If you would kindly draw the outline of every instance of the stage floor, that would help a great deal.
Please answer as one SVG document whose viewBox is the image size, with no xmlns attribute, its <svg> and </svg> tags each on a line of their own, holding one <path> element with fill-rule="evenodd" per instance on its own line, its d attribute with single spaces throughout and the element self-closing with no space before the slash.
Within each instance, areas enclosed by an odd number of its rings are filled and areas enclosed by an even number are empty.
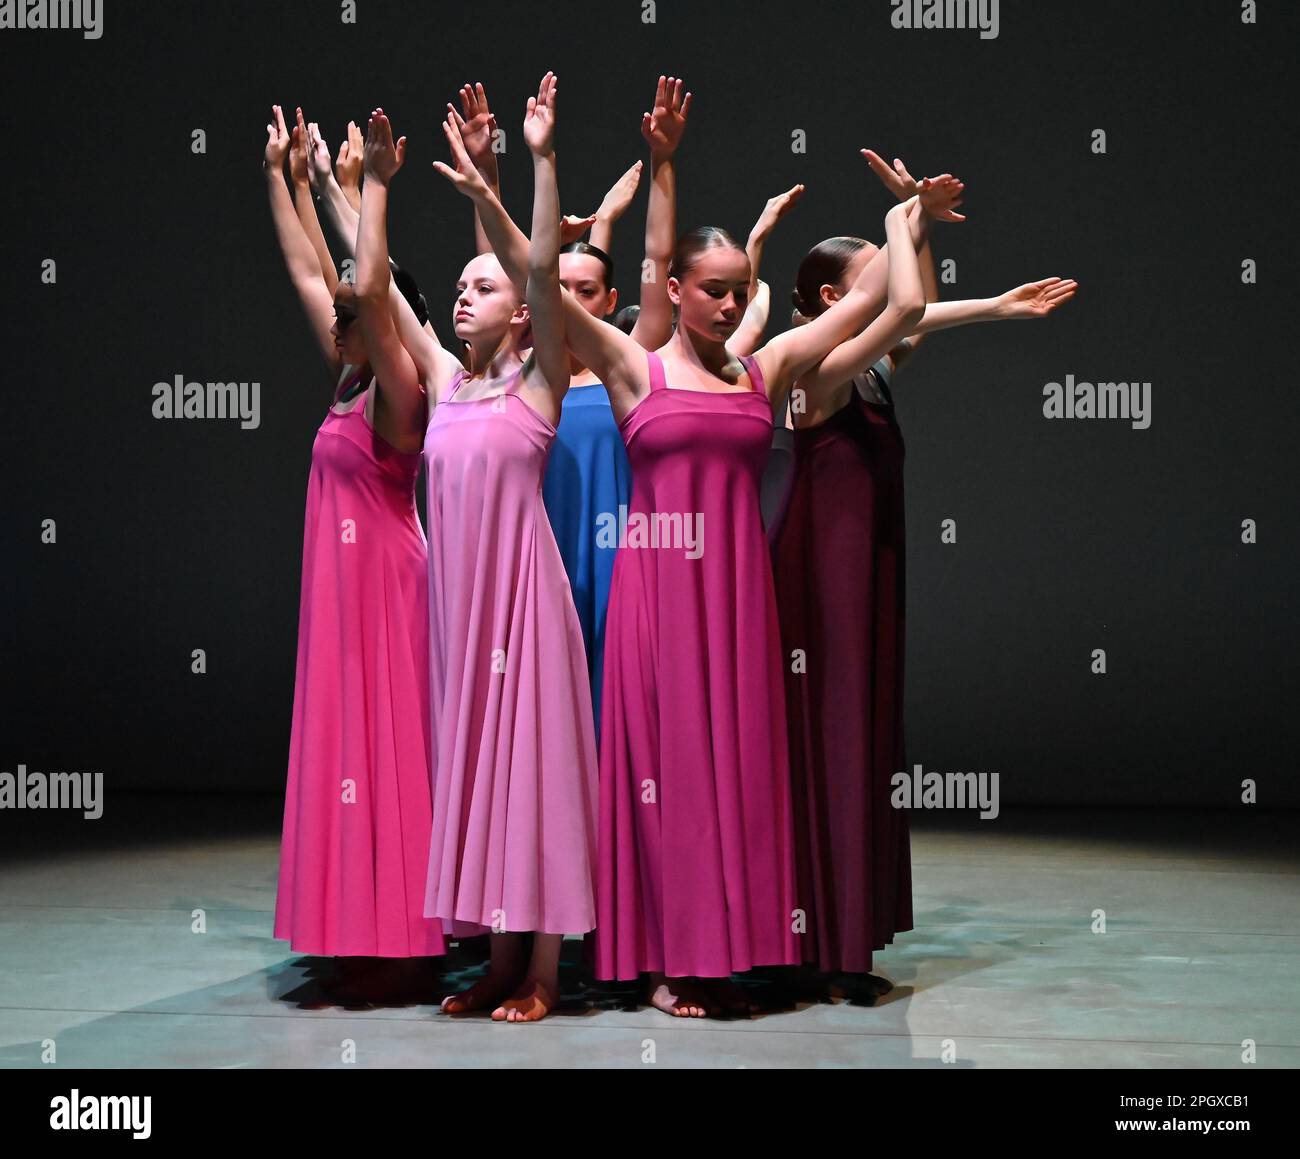
<svg viewBox="0 0 1300 1159">
<path fill-rule="evenodd" d="M 494 1024 L 485 1016 L 451 1018 L 440 1013 L 433 993 L 425 1005 L 351 1010 L 329 1005 L 314 979 L 320 960 L 304 959 L 271 937 L 280 802 L 270 797 L 112 797 L 95 823 L 39 811 L 0 815 L 0 1066 L 38 1067 L 52 1040 L 57 1064 L 70 1067 L 643 1067 L 1239 1067 L 1245 1040 L 1254 1040 L 1259 1068 L 1300 1067 L 1300 814 L 1009 809 L 991 823 L 922 814 L 912 824 L 915 927 L 876 956 L 876 970 L 896 987 L 874 1005 L 804 1001 L 745 1021 L 677 1020 L 646 1007 L 629 1012 L 607 993 L 588 1005 L 578 985 L 577 942 L 567 945 L 566 1007 L 537 1025 Z M 460 956 L 453 982 L 474 976 L 473 960 Z M 1105 910 L 1106 932 L 1093 932 L 1095 910 Z M 195 910 L 202 910 L 207 932 L 192 932 Z M 341 1061 L 350 1040 L 356 1063 Z"/>
</svg>

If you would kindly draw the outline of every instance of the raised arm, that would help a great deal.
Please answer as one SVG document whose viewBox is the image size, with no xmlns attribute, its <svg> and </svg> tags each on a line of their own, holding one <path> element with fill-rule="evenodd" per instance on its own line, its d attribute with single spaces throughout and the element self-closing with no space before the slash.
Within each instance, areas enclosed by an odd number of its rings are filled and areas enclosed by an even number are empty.
<svg viewBox="0 0 1300 1159">
<path fill-rule="evenodd" d="M 591 244 L 607 253 L 611 252 L 613 228 L 629 207 L 639 185 L 643 162 L 638 160 L 619 178 L 606 194 L 591 221 Z"/>
<path fill-rule="evenodd" d="M 566 341 L 570 350 L 599 377 L 609 393 L 616 418 L 620 418 L 649 390 L 648 367 L 644 348 L 615 327 L 590 315 L 568 291 L 562 291 Z M 526 295 L 530 259 L 528 238 L 524 236 L 468 158 L 455 121 L 450 117 L 443 123 L 454 165 L 434 161 L 434 168 L 460 192 L 474 200 L 496 256 L 521 296 Z"/>
<path fill-rule="evenodd" d="M 493 148 L 498 128 L 495 118 L 490 109 L 484 87 L 480 82 L 473 85 L 466 83 L 459 91 L 462 112 L 457 112 L 452 104 L 448 103 L 449 116 L 455 121 L 470 160 L 485 182 L 500 199 L 500 182 L 497 155 Z M 475 232 L 476 254 L 491 252 L 492 246 L 475 205 Z"/>
<path fill-rule="evenodd" d="M 349 121 L 345 138 L 341 144 L 335 166 L 335 171 L 339 186 L 354 214 L 359 215 L 361 202 L 360 184 L 363 164 L 364 144 L 359 128 L 354 121 Z"/>
<path fill-rule="evenodd" d="M 469 157 L 454 114 L 449 114 L 443 125 L 453 162 L 452 166 L 436 160 L 432 166 L 459 191 L 474 202 L 477 220 L 481 222 L 489 242 L 489 249 L 494 252 L 504 271 L 521 297 L 526 297 L 529 265 L 529 240 L 518 228 L 505 210 L 498 197 Z"/>
<path fill-rule="evenodd" d="M 302 109 L 298 107 L 296 111 L 296 124 L 291 132 L 290 159 L 290 172 L 293 183 L 295 208 L 304 232 L 316 252 L 327 290 L 332 296 L 339 280 L 338 274 L 317 217 L 312 188 L 309 155 L 310 146 L 308 128 L 304 120 Z"/>
<path fill-rule="evenodd" d="M 403 298 L 402 333 L 393 318 L 392 287 L 386 232 L 389 183 L 404 163 L 406 140 L 404 136 L 394 145 L 390 124 L 380 108 L 370 118 L 365 147 L 365 172 L 357 255 L 357 303 L 370 363 L 380 384 L 382 400 L 394 413 L 397 429 L 404 430 L 425 415 L 426 398 L 436 402 L 450 378 L 455 359 L 430 339 Z"/>
<path fill-rule="evenodd" d="M 308 155 L 311 186 L 320 198 L 327 219 L 339 245 L 347 257 L 355 260 L 357 234 L 359 222 L 359 209 L 354 209 L 330 164 L 329 151 L 316 123 L 309 123 L 308 128 Z"/>
<path fill-rule="evenodd" d="M 341 368 L 338 351 L 331 330 L 334 319 L 333 296 L 326 287 L 317 254 L 302 228 L 282 170 L 291 145 L 291 136 L 286 127 L 281 107 L 275 104 L 272 108 L 272 120 L 266 126 L 268 135 L 263 164 L 273 222 L 291 281 L 297 292 L 319 348 L 336 380 Z"/>
<path fill-rule="evenodd" d="M 770 311 L 770 287 L 759 278 L 759 269 L 765 244 L 776 224 L 797 202 L 806 188 L 800 184 L 783 193 L 770 198 L 750 232 L 746 247 L 751 266 L 751 278 L 748 304 L 740 325 L 725 346 L 733 354 L 739 356 L 751 354 L 760 344 L 768 322 Z"/>
<path fill-rule="evenodd" d="M 644 349 L 655 350 L 664 345 L 672 334 L 673 307 L 668 295 L 667 280 L 676 240 L 676 200 L 674 156 L 681 140 L 692 99 L 680 78 L 659 76 L 653 111 L 642 115 L 642 134 L 651 150 L 651 180 L 645 236 L 645 264 L 641 278 L 640 311 L 631 336 Z"/>
<path fill-rule="evenodd" d="M 900 158 L 895 158 L 892 167 L 878 154 L 871 150 L 863 150 L 863 155 L 886 189 L 902 203 L 918 193 L 918 184 Z M 939 291 L 928 231 L 918 257 L 927 305 L 939 300 Z M 914 333 L 901 340 L 888 355 L 891 367 L 895 371 L 912 357 L 924 338 L 924 334 Z"/>
<path fill-rule="evenodd" d="M 529 250 L 526 298 L 530 315 L 535 364 L 558 408 L 568 388 L 570 377 L 570 365 L 565 343 L 565 325 L 558 268 L 560 220 L 554 137 L 556 114 L 557 78 L 549 71 L 541 81 L 537 96 L 529 99 L 523 129 L 524 137 L 534 161 L 535 186 L 531 243 Z"/>
<path fill-rule="evenodd" d="M 880 334 L 896 330 L 901 320 L 919 321 L 924 305 L 924 294 L 915 260 L 930 220 L 963 221 L 964 217 L 955 212 L 964 186 L 948 173 L 933 179 L 926 179 L 918 198 L 893 208 L 886 217 L 887 243 L 865 266 L 853 286 L 839 301 L 811 322 L 779 335 L 756 352 L 771 396 L 775 400 L 787 391 L 792 383 L 823 360 L 833 349 L 856 334 L 863 338 L 869 323 L 879 312 L 888 292 L 890 317 L 886 326 L 875 329 L 869 340 L 874 347 Z M 915 293 L 896 293 L 896 276 L 915 283 Z M 910 252 L 902 255 L 891 253 L 891 247 L 900 244 Z M 905 325 L 890 346 L 909 333 Z"/>
</svg>

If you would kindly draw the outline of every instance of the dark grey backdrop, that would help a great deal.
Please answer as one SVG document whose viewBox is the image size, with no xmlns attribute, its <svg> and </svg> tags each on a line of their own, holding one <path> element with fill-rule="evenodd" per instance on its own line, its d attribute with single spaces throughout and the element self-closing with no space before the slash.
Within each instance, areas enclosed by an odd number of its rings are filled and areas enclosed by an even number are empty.
<svg viewBox="0 0 1300 1159">
<path fill-rule="evenodd" d="M 144 4 L 106 2 L 104 38 L 86 42 L 73 32 L 0 32 L 8 88 L 3 262 L 6 680 L 2 767 L 104 773 L 108 788 L 278 789 L 283 782 L 292 691 L 304 492 L 312 439 L 330 392 L 274 243 L 259 166 L 269 103 L 302 104 L 336 149 L 344 124 L 381 102 L 412 143 L 393 198 L 392 251 L 416 273 L 440 322 L 471 244 L 469 208 L 428 166 L 445 152 L 436 120 L 461 81 L 483 80 L 515 147 L 523 101 L 547 67 L 561 77 L 560 171 L 565 209 L 584 213 L 642 149 L 637 126 L 659 72 L 685 75 L 696 98 L 679 163 L 680 226 L 718 222 L 742 238 L 767 196 L 803 180 L 809 192 L 771 242 L 762 275 L 775 286 L 779 330 L 795 264 L 808 245 L 834 232 L 880 238 L 888 199 L 856 152 L 863 145 L 904 158 L 916 174 L 953 170 L 968 182 L 968 224 L 939 228 L 935 251 L 959 263 L 954 296 L 981 296 L 1051 273 L 1080 279 L 1079 299 L 1053 320 L 940 334 L 897 381 L 896 398 L 908 445 L 908 744 L 926 770 L 999 772 L 1004 802 L 1236 804 L 1243 777 L 1258 778 L 1263 805 L 1296 804 L 1296 620 L 1294 95 L 1282 81 L 1296 44 L 1294 5 L 1265 1 L 1258 26 L 1243 26 L 1238 2 L 1002 2 L 997 40 L 962 31 L 893 31 L 885 0 L 845 4 L 659 3 L 655 25 L 641 23 L 641 3 L 359 3 L 357 26 L 342 25 L 335 2 Z M 261 382 L 262 427 L 152 419 L 152 385 L 180 373 L 188 379 Z M 1041 387 L 1064 377 L 1152 382 L 1152 426 L 1043 419 Z M 644 187 L 614 247 L 625 293 L 639 257 Z M 532 170 L 521 147 L 503 158 L 508 206 L 527 215 Z M 939 544 L 942 518 L 958 519 L 959 543 Z M 1090 674 L 1090 650 L 1107 649 L 1109 674 Z M 1241 284 L 1242 259 L 1259 261 L 1259 285 Z M 190 674 L 190 651 L 207 649 L 208 674 Z M 1241 544 L 1241 519 L 1257 520 L 1259 544 Z M 58 284 L 40 285 L 42 259 L 57 260 Z M 57 545 L 39 543 L 44 518 L 57 519 Z M 807 130 L 807 156 L 790 152 L 795 128 Z M 193 129 L 206 130 L 207 154 L 191 153 Z M 1104 157 L 1089 148 L 1097 128 L 1109 135 Z"/>
</svg>

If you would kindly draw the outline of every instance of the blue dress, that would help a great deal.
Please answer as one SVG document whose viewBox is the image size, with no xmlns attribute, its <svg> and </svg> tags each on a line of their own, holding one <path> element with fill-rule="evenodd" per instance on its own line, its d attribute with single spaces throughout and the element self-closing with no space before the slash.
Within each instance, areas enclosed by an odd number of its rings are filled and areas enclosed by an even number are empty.
<svg viewBox="0 0 1300 1159">
<path fill-rule="evenodd" d="M 544 501 L 569 580 L 585 643 L 592 693 L 595 727 L 599 734 L 606 614 L 617 543 L 620 507 L 627 508 L 631 491 L 631 471 L 624 445 L 604 385 L 596 383 L 568 389 L 543 484 Z"/>
</svg>

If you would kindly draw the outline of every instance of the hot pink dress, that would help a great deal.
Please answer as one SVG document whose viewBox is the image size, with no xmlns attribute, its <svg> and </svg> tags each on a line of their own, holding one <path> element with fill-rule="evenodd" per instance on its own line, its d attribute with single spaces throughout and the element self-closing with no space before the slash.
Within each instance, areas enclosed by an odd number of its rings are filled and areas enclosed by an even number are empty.
<svg viewBox="0 0 1300 1159">
<path fill-rule="evenodd" d="M 446 932 L 461 937 L 486 930 L 585 933 L 593 927 L 597 771 L 589 679 L 581 630 L 563 563 L 542 499 L 542 479 L 556 429 L 517 394 L 520 372 L 497 397 L 457 401 L 463 372 L 434 412 L 426 433 L 434 799 L 425 912 L 444 920 Z"/>
<path fill-rule="evenodd" d="M 621 422 L 633 474 L 628 544 L 635 517 L 702 518 L 700 545 L 620 546 L 613 575 L 607 624 L 600 757 L 600 849 L 595 971 L 600 979 L 630 979 L 642 971 L 721 978 L 760 965 L 798 964 L 801 954 L 795 929 L 795 865 L 780 641 L 772 573 L 759 502 L 761 478 L 774 424 L 757 361 L 744 360 L 754 390 L 724 394 L 667 388 L 659 355 L 649 353 L 651 391 Z"/>
<path fill-rule="evenodd" d="M 429 771 L 426 541 L 417 516 L 414 488 L 421 457 L 396 450 L 371 429 L 363 397 L 351 412 L 328 411 L 313 445 L 307 498 L 294 704 L 274 932 L 296 951 L 313 954 L 399 957 L 443 954 L 446 947 L 441 929 L 422 912 L 431 808 Z"/>
</svg>

